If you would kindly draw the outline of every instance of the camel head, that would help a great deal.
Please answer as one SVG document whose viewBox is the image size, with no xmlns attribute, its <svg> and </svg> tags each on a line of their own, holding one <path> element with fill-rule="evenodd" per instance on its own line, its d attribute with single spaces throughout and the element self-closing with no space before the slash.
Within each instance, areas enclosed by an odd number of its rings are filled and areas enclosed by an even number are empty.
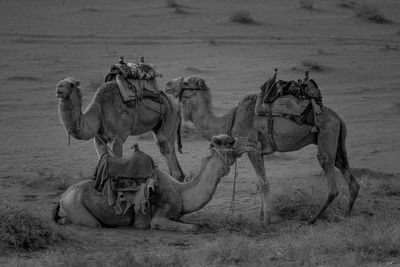
<svg viewBox="0 0 400 267">
<path fill-rule="evenodd" d="M 211 96 L 210 91 L 205 82 L 204 78 L 197 76 L 190 76 L 185 78 L 182 77 L 171 80 L 166 84 L 165 91 L 167 94 L 171 94 L 174 97 L 179 99 L 179 103 L 183 105 L 183 116 L 184 120 L 190 120 L 191 116 L 191 111 L 198 108 L 199 101 L 205 101 L 203 102 L 207 107 L 211 108 Z"/>
<path fill-rule="evenodd" d="M 235 159 L 255 148 L 255 144 L 249 142 L 247 137 L 242 137 L 234 138 L 226 134 L 222 134 L 217 136 L 212 137 L 212 142 L 211 140 L 210 148 L 211 152 L 215 152 L 219 154 L 219 155 L 223 155 L 224 160 L 230 165 L 233 164 Z"/>
<path fill-rule="evenodd" d="M 169 94 L 172 94 L 175 98 L 181 97 L 184 92 L 184 91 L 195 90 L 208 90 L 208 89 L 205 83 L 205 79 L 201 77 L 197 76 L 191 76 L 184 78 L 182 77 L 170 80 L 166 85 L 165 92 Z"/>
<path fill-rule="evenodd" d="M 74 78 L 72 77 L 67 77 L 58 82 L 57 86 L 56 87 L 56 96 L 62 99 L 67 99 L 71 94 L 71 93 L 75 92 L 79 95 L 80 95 L 80 91 L 78 87 L 80 84 L 80 82 Z"/>
</svg>

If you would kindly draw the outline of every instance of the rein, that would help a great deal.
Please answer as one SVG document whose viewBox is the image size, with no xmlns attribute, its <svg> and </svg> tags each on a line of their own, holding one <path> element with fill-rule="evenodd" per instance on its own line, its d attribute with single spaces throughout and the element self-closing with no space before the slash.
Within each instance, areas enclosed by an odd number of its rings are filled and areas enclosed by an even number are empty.
<svg viewBox="0 0 400 267">
<path fill-rule="evenodd" d="M 236 181 L 238 177 L 237 164 L 237 159 L 235 155 L 234 165 L 234 178 L 232 191 L 232 195 L 230 207 L 226 216 L 226 219 L 227 221 L 230 216 L 233 216 L 233 213 L 235 208 L 235 204 L 236 186 Z M 226 164 L 228 164 L 225 157 L 227 156 L 225 155 L 223 155 L 219 152 L 226 151 L 232 152 L 235 154 L 234 149 L 213 149 L 220 157 Z"/>
</svg>

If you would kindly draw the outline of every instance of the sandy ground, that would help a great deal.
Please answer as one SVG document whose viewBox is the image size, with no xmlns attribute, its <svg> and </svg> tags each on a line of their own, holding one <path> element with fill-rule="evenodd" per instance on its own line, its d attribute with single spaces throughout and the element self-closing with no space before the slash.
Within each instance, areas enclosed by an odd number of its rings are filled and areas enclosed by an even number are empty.
<svg viewBox="0 0 400 267">
<path fill-rule="evenodd" d="M 319 83 L 325 104 L 335 110 L 344 120 L 348 128 L 347 145 L 350 163 L 353 168 L 367 168 L 388 173 L 399 173 L 400 139 L 400 26 L 400 3 L 396 0 L 379 1 L 379 7 L 392 22 L 388 24 L 376 24 L 354 17 L 354 10 L 337 7 L 338 1 L 315 1 L 313 11 L 301 9 L 297 0 L 272 1 L 256 0 L 182 1 L 183 15 L 166 6 L 166 1 L 122 0 L 111 1 L 43 0 L 34 1 L 20 0 L 0 0 L 0 78 L 2 85 L 0 91 L 0 197 L 30 207 L 47 219 L 59 192 L 45 183 L 34 188 L 22 185 L 19 181 L 42 176 L 89 176 L 93 171 L 97 158 L 91 141 L 71 140 L 71 145 L 67 146 L 67 136 L 58 118 L 55 85 L 63 77 L 72 76 L 81 81 L 85 106 L 89 102 L 110 66 L 123 54 L 128 61 L 135 61 L 140 55 L 155 64 L 165 76 L 158 83 L 163 86 L 169 79 L 194 74 L 204 76 L 212 92 L 215 113 L 222 114 L 238 103 L 247 93 L 256 93 L 275 67 L 279 68 L 279 79 L 302 78 L 302 60 L 317 61 L 324 70 L 311 72 L 311 76 Z M 322 192 L 326 191 L 325 181 L 320 179 L 315 147 L 311 146 L 296 152 L 266 156 L 265 161 L 273 195 L 298 185 L 311 185 Z M 238 212 L 255 219 L 259 202 L 255 187 L 256 177 L 247 158 L 243 157 L 238 164 Z M 207 222 L 219 216 L 222 221 L 229 207 L 233 172 L 220 185 L 214 198 L 206 208 L 189 219 Z M 208 142 L 194 133 L 184 138 L 184 154 L 178 158 L 186 174 L 200 166 L 201 152 L 205 153 Z M 94 243 L 99 239 L 118 238 L 130 234 L 130 230 L 91 230 L 72 227 L 73 232 L 84 235 Z M 152 140 L 130 137 L 123 148 L 126 154 L 132 144 L 139 141 L 142 149 L 151 155 L 165 168 L 165 163 Z M 236 10 L 247 10 L 256 21 L 257 25 L 243 25 L 230 22 L 228 17 Z M 148 238 L 151 243 L 183 236 L 164 232 L 134 231 L 135 235 Z M 7 257 L 0 258 L 0 263 L 7 263 Z"/>
</svg>

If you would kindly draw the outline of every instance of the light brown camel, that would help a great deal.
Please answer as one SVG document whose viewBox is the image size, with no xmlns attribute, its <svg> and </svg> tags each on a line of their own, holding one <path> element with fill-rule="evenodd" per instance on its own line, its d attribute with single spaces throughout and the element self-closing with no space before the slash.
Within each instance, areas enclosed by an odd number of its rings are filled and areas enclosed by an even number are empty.
<svg viewBox="0 0 400 267">
<path fill-rule="evenodd" d="M 175 153 L 175 142 L 180 126 L 181 117 L 178 113 L 178 109 L 168 96 L 161 94 L 165 104 L 162 110 L 159 103 L 146 98 L 134 104 L 128 105 L 124 103 L 120 94 L 117 83 L 114 81 L 105 83 L 98 88 L 91 102 L 82 113 L 82 99 L 81 92 L 79 88 L 79 82 L 73 78 L 69 77 L 61 80 L 57 85 L 56 93 L 60 100 L 58 105 L 60 118 L 68 134 L 79 140 L 88 140 L 94 138 L 95 147 L 99 157 L 108 150 L 107 143 L 112 144 L 112 152 L 114 156 L 121 157 L 123 152 L 123 144 L 129 135 L 139 135 L 153 130 L 153 132 L 161 153 L 165 158 L 171 175 L 181 182 L 184 178 L 184 174 L 180 166 Z"/>
<path fill-rule="evenodd" d="M 359 190 L 359 185 L 353 176 L 349 165 L 345 145 L 346 131 L 345 124 L 336 113 L 327 107 L 322 108 L 323 113 L 318 116 L 317 121 L 320 125 L 319 133 L 312 133 L 310 125 L 300 125 L 286 118 L 278 117 L 273 117 L 273 134 L 272 139 L 268 134 L 268 118 L 255 115 L 256 94 L 247 96 L 241 100 L 237 106 L 221 117 L 216 117 L 211 110 L 212 106 L 210 91 L 203 78 L 195 76 L 184 78 L 179 78 L 172 80 L 167 83 L 165 91 L 178 98 L 181 105 L 184 119 L 192 121 L 202 136 L 209 140 L 213 135 L 225 133 L 233 136 L 237 135 L 247 137 L 253 142 L 258 142 L 257 151 L 249 151 L 247 154 L 258 177 L 258 188 L 261 198 L 261 204 L 259 218 L 269 224 L 271 216 L 270 188 L 265 169 L 263 155 L 271 154 L 276 151 L 281 152 L 295 151 L 311 144 L 318 144 L 318 160 L 326 175 L 328 184 L 328 197 L 325 203 L 309 222 L 314 223 L 320 215 L 338 195 L 338 191 L 334 168 L 337 167 L 341 172 L 348 185 L 350 196 L 346 214 L 350 215 Z"/>
<path fill-rule="evenodd" d="M 183 215 L 199 210 L 208 203 L 211 199 L 221 178 L 229 173 L 230 167 L 234 162 L 236 158 L 251 149 L 247 138 L 238 140 L 226 135 L 221 135 L 212 138 L 209 154 L 204 158 L 199 172 L 191 181 L 184 183 L 178 182 L 170 176 L 156 167 L 155 175 L 158 183 L 151 209 L 146 209 L 146 215 L 139 211 L 135 214 L 134 225 L 135 228 L 143 229 L 147 228 L 176 231 L 188 231 L 195 230 L 198 226 L 191 224 L 176 221 Z M 54 218 L 59 224 L 70 223 L 79 224 L 91 227 L 100 227 L 101 225 L 114 226 L 130 225 L 130 216 L 126 215 L 116 216 L 113 208 L 109 206 L 104 196 L 94 188 L 94 180 L 86 180 L 70 186 L 63 194 L 55 210 Z"/>
</svg>

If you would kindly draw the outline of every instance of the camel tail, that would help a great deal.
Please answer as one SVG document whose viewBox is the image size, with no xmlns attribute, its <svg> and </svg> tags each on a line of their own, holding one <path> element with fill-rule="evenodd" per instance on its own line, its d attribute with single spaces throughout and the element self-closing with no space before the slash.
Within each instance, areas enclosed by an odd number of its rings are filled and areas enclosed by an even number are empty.
<svg viewBox="0 0 400 267">
<path fill-rule="evenodd" d="M 53 208 L 52 213 L 52 219 L 57 223 L 59 222 L 57 221 L 61 218 L 58 213 L 59 213 L 60 207 L 60 203 L 58 202 L 56 206 L 56 207 Z"/>
<path fill-rule="evenodd" d="M 177 149 L 180 154 L 184 154 L 182 152 L 182 144 L 181 131 L 181 127 L 182 119 L 179 113 L 180 120 L 179 119 L 179 123 L 177 129 Z"/>
<path fill-rule="evenodd" d="M 350 171 L 350 167 L 347 155 L 347 152 L 345 143 L 346 139 L 347 131 L 344 121 L 339 117 L 338 118 L 340 121 L 340 132 L 338 141 L 337 154 L 336 152 L 335 166 L 341 170 L 345 170 Z"/>
</svg>

